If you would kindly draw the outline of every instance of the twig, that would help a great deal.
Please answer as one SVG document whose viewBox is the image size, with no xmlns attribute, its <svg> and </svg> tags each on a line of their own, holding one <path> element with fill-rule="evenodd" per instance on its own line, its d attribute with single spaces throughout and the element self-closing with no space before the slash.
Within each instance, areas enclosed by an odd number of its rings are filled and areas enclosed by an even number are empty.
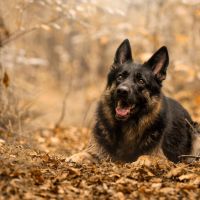
<svg viewBox="0 0 200 200">
<path fill-rule="evenodd" d="M 60 125 L 64 119 L 66 112 L 66 102 L 67 98 L 69 95 L 71 91 L 73 85 L 72 76 L 70 76 L 69 79 L 68 85 L 63 101 L 62 106 L 61 113 L 60 117 L 59 117 L 57 122 L 55 124 L 54 129 L 60 127 Z"/>
<path fill-rule="evenodd" d="M 55 124 L 55 128 L 58 128 L 63 120 L 64 120 L 65 115 L 66 111 L 66 101 L 68 96 L 70 92 L 71 91 L 67 91 L 65 94 L 63 101 L 62 106 L 61 114 L 58 120 Z"/>
<path fill-rule="evenodd" d="M 96 99 L 92 101 L 87 108 L 85 113 L 84 114 L 82 124 L 82 126 L 85 126 L 85 124 L 86 120 L 93 105 L 96 100 Z M 89 122 L 90 123 L 86 125 L 86 126 L 90 126 L 91 123 Z"/>
<path fill-rule="evenodd" d="M 31 32 L 39 28 L 38 26 L 34 27 L 33 27 L 27 30 L 21 31 L 16 33 L 16 32 L 12 34 L 11 34 L 9 38 L 2 41 L 1 46 L 2 47 L 15 40 L 21 37 L 26 34 Z"/>
<path fill-rule="evenodd" d="M 191 158 L 200 159 L 200 156 L 188 155 L 180 155 L 179 158 Z"/>
<path fill-rule="evenodd" d="M 191 128 L 194 132 L 195 133 L 197 133 L 197 131 L 193 126 L 188 120 L 188 119 L 185 118 L 185 120 L 187 123 Z"/>
</svg>

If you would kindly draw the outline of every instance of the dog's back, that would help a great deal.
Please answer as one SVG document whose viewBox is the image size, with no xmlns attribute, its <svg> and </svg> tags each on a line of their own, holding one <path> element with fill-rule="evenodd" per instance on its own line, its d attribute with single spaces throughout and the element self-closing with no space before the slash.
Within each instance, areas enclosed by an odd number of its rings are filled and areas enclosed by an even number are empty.
<svg viewBox="0 0 200 200">
<path fill-rule="evenodd" d="M 162 148 L 164 153 L 168 159 L 173 161 L 176 162 L 180 160 L 179 156 L 184 155 L 190 154 L 191 153 L 192 145 L 192 137 L 193 131 L 191 127 L 190 128 L 190 124 L 193 125 L 192 119 L 191 118 L 188 112 L 176 101 L 170 98 L 165 97 L 164 104 L 165 116 L 163 116 L 165 120 L 165 127 L 163 135 L 163 139 Z"/>
</svg>

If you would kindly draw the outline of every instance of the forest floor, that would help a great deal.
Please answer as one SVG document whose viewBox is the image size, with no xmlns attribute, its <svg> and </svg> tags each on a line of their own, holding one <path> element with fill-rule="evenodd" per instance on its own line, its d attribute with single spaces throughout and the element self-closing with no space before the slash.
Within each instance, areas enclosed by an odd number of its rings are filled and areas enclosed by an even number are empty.
<svg viewBox="0 0 200 200">
<path fill-rule="evenodd" d="M 121 200 L 126 199 L 200 199 L 200 161 L 196 161 L 190 164 L 184 163 L 175 164 L 166 160 L 160 160 L 152 157 L 149 164 L 145 165 L 129 164 L 120 164 L 109 162 L 104 162 L 97 164 L 85 165 L 87 164 L 80 165 L 73 163 L 65 163 L 66 156 L 79 151 L 85 147 L 89 139 L 90 130 L 83 128 L 69 127 L 71 128 L 63 128 L 40 130 L 32 136 L 31 144 L 27 144 L 27 137 L 13 140 L 12 139 L 0 140 L 0 192 L 1 190 L 0 199 L 117 199 Z"/>
<path fill-rule="evenodd" d="M 80 165 L 73 163 L 66 163 L 65 160 L 66 155 L 80 150 L 87 143 L 88 133 L 87 129 L 79 129 L 72 127 L 65 129 L 40 131 L 34 139 L 41 148 L 49 151 L 37 150 L 36 145 L 33 149 L 23 144 L 23 139 L 17 144 L 7 143 L 3 140 L 0 141 L 0 158 L 1 162 L 0 169 L 0 190 L 1 192 L 0 199 L 117 199 L 121 200 L 126 199 L 199 199 L 200 195 L 200 161 L 196 161 L 190 164 L 184 163 L 175 164 L 166 160 L 160 160 L 152 157 L 149 164 L 145 165 L 129 164 L 120 164 L 109 162 L 103 162 L 98 164 L 84 165 Z M 83 146 L 77 145 L 80 138 Z"/>
</svg>

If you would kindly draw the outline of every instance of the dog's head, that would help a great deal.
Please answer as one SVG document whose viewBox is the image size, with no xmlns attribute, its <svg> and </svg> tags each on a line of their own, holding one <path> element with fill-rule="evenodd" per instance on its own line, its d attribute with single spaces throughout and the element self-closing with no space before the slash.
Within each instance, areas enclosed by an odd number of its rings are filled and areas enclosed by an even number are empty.
<svg viewBox="0 0 200 200">
<path fill-rule="evenodd" d="M 112 101 L 112 108 L 115 113 L 116 119 L 121 120 L 126 120 L 135 114 L 151 108 L 155 101 L 155 99 L 159 99 L 162 83 L 166 76 L 166 71 L 168 66 L 169 60 L 167 48 L 164 46 L 154 53 L 149 60 L 142 64 L 137 64 L 133 61 L 131 49 L 130 44 L 128 39 L 125 39 L 117 49 L 114 59 L 114 62 L 108 75 L 107 90 L 109 90 Z"/>
</svg>

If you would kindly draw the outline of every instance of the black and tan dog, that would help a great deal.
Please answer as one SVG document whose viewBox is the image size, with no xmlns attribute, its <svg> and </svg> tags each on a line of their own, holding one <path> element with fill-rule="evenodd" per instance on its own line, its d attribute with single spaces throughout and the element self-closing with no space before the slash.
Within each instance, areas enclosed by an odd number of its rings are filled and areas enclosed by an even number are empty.
<svg viewBox="0 0 200 200">
<path fill-rule="evenodd" d="M 118 48 L 115 55 L 114 62 L 108 75 L 107 84 L 106 88 L 99 102 L 96 113 L 96 123 L 94 127 L 90 146 L 84 151 L 67 158 L 67 161 L 81 162 L 94 161 L 100 159 L 104 159 L 108 158 L 113 161 L 130 162 L 136 161 L 140 155 L 154 155 L 164 157 L 174 162 L 178 162 L 180 160 L 179 156 L 188 154 L 197 156 L 200 152 L 200 137 L 194 132 L 190 126 L 194 124 L 188 112 L 176 101 L 165 96 L 161 91 L 163 81 L 166 77 L 166 73 L 169 62 L 169 58 L 167 48 L 163 46 L 144 64 L 138 64 L 133 61 L 130 44 L 126 38 Z"/>
</svg>

